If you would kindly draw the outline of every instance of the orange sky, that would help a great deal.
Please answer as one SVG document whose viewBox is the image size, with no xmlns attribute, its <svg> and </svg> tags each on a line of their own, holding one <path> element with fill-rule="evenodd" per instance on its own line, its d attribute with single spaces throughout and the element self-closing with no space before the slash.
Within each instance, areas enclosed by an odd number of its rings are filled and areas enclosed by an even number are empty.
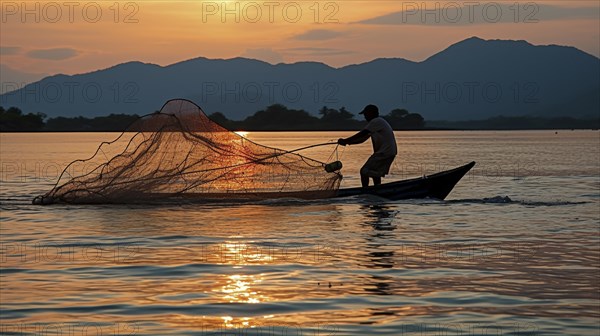
<svg viewBox="0 0 600 336">
<path fill-rule="evenodd" d="M 499 1 L 493 2 L 479 1 L 476 7 L 473 2 L 413 1 L 198 1 L 120 1 L 117 7 L 114 1 L 59 1 L 49 2 L 25 1 L 27 8 L 23 8 L 22 1 L 1 1 L 0 34 L 2 82 L 21 73 L 35 74 L 76 73 L 86 72 L 133 60 L 165 65 L 200 56 L 211 58 L 230 58 L 240 56 L 262 59 L 271 62 L 319 61 L 335 66 L 364 62 L 380 57 L 399 57 L 419 61 L 466 37 L 477 36 L 487 39 L 524 39 L 535 44 L 557 44 L 574 46 L 594 55 L 600 56 L 600 6 L 598 1 Z M 364 23 L 359 22 L 403 10 L 406 16 L 391 19 L 392 24 Z M 440 6 L 438 24 L 434 14 L 427 14 L 424 21 L 416 9 L 435 9 L 436 3 Z M 454 4 L 461 5 L 461 22 L 451 22 L 458 12 Z M 499 8 L 501 12 L 498 22 L 492 23 Z M 509 6 L 518 3 L 519 12 Z M 229 14 L 222 16 L 227 8 Z"/>
</svg>

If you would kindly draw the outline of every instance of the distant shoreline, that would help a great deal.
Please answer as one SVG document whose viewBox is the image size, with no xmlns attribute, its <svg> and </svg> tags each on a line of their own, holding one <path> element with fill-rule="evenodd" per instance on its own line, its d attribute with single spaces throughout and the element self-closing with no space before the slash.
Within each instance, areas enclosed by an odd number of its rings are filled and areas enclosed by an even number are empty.
<svg viewBox="0 0 600 336">
<path fill-rule="evenodd" d="M 446 120 L 425 120 L 419 113 L 412 113 L 404 109 L 394 109 L 382 117 L 387 120 L 393 129 L 397 131 L 472 131 L 533 130 L 569 130 L 582 129 L 593 130 L 600 129 L 600 116 L 592 115 L 580 118 L 565 116 L 542 117 L 538 116 L 497 116 L 481 120 L 450 121 Z M 303 110 L 293 110 L 279 104 L 274 104 L 249 116 L 243 120 L 231 120 L 221 113 L 216 112 L 206 116 L 213 122 L 228 130 L 235 131 L 254 131 L 282 132 L 303 131 L 308 132 L 358 131 L 365 127 L 367 121 L 358 119 L 343 107 L 338 110 L 324 106 L 319 112 L 319 118 Z M 157 112 L 144 116 L 121 114 L 113 114 L 91 118 L 81 117 L 56 117 L 47 119 L 44 113 L 32 113 L 24 114 L 17 106 L 5 110 L 0 106 L 0 132 L 122 132 L 128 129 L 141 118 L 152 116 Z"/>
</svg>

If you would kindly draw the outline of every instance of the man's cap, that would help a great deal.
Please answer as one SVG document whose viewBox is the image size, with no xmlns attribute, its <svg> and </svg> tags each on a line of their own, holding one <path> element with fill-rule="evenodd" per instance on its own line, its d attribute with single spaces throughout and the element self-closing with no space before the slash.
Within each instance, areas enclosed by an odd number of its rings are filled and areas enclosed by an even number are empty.
<svg viewBox="0 0 600 336">
<path fill-rule="evenodd" d="M 379 111 L 377 106 L 372 104 L 370 104 L 366 106 L 359 114 L 365 114 L 367 112 L 373 112 L 377 114 L 379 114 Z"/>
</svg>

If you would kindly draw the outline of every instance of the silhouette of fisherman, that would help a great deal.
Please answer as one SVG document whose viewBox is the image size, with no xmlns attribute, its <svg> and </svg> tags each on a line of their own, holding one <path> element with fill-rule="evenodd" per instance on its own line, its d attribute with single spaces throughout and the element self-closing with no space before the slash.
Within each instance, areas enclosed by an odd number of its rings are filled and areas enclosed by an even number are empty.
<svg viewBox="0 0 600 336">
<path fill-rule="evenodd" d="M 363 143 L 368 139 L 371 138 L 374 152 L 365 163 L 360 170 L 361 180 L 362 187 L 368 187 L 369 179 L 372 178 L 375 186 L 380 185 L 382 177 L 389 173 L 389 170 L 397 153 L 397 147 L 392 128 L 386 120 L 379 116 L 379 110 L 377 106 L 373 105 L 368 105 L 358 114 L 363 114 L 368 123 L 363 130 L 350 137 L 338 139 L 338 144 L 345 146 Z"/>
</svg>

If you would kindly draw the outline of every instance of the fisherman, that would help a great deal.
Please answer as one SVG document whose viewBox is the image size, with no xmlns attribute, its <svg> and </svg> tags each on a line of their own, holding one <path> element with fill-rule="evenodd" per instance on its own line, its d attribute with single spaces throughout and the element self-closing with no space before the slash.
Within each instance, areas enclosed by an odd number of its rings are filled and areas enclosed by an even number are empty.
<svg viewBox="0 0 600 336">
<path fill-rule="evenodd" d="M 373 105 L 368 105 L 358 114 L 363 114 L 368 123 L 364 129 L 352 136 L 347 138 L 340 138 L 337 143 L 344 146 L 364 143 L 369 137 L 371 138 L 374 152 L 360 170 L 362 188 L 367 188 L 371 177 L 375 186 L 380 185 L 382 177 L 389 173 L 389 170 L 394 159 L 397 154 L 397 148 L 393 130 L 387 121 L 379 116 L 379 111 L 377 106 Z"/>
</svg>

